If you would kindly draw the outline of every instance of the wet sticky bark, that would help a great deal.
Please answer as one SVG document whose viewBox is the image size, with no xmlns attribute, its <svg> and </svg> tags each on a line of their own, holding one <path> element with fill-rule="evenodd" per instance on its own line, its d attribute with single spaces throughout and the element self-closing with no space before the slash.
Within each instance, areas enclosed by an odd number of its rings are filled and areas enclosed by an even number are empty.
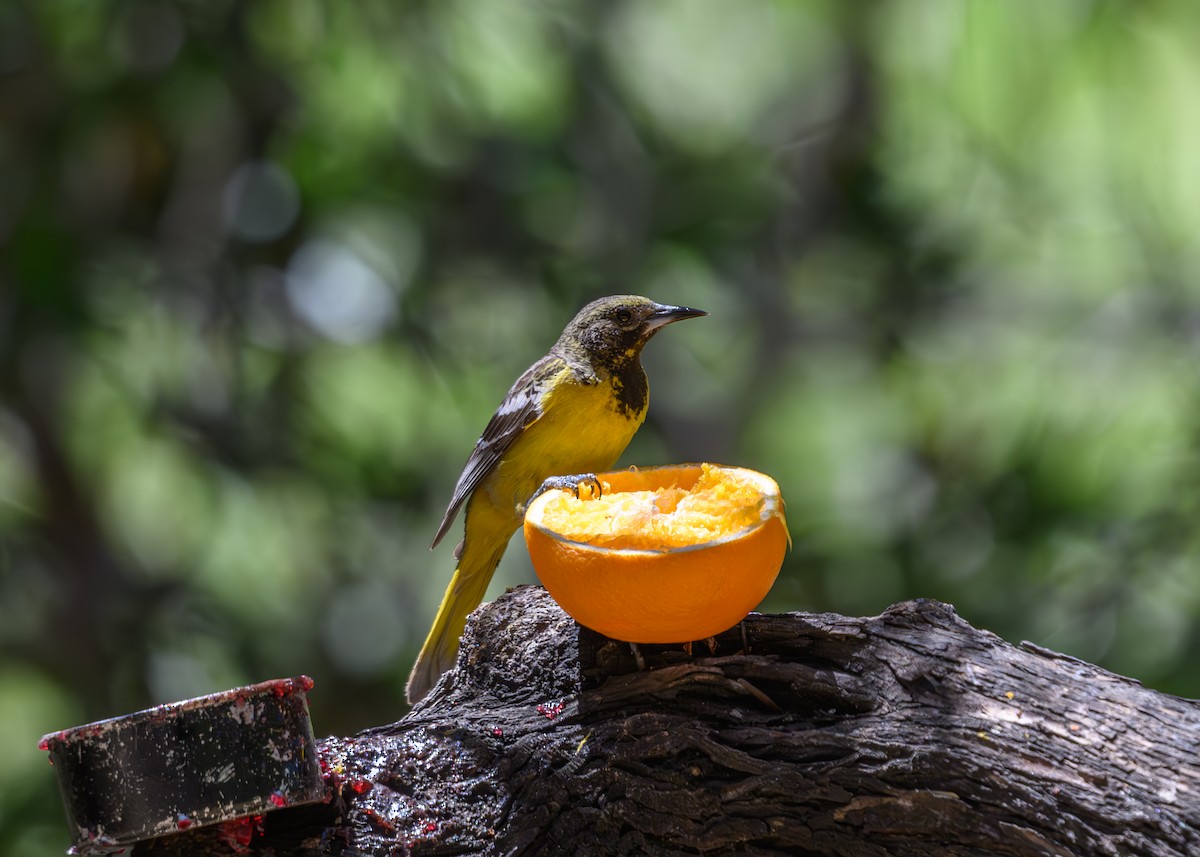
<svg viewBox="0 0 1200 857">
<path fill-rule="evenodd" d="M 809 614 L 755 616 L 718 639 L 715 655 L 699 642 L 690 659 L 677 647 L 643 647 L 650 670 L 638 672 L 628 647 L 579 629 L 539 588 L 518 588 L 477 612 L 467 630 L 459 665 L 424 702 L 397 724 L 319 743 L 334 798 L 325 805 L 270 814 L 249 847 L 259 852 L 327 854 L 716 854 L 865 855 L 1194 855 L 1200 852 L 1200 703 L 1160 694 L 1089 664 L 1029 645 L 1014 646 L 961 620 L 947 604 L 906 601 L 871 619 Z M 136 853 L 230 853 L 213 831 L 197 831 L 162 839 Z"/>
</svg>

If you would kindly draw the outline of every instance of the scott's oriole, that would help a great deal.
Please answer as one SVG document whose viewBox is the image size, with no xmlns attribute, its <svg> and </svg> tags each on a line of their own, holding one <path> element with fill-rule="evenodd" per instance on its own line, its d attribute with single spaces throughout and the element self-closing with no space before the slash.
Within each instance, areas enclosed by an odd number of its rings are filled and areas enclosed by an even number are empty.
<svg viewBox="0 0 1200 857">
<path fill-rule="evenodd" d="M 662 326 L 707 313 L 683 306 L 663 305 L 640 296 L 620 295 L 602 298 L 587 305 L 572 319 L 550 351 L 518 378 L 485 428 L 463 470 L 433 542 L 434 548 L 442 540 L 465 501 L 465 538 L 456 553 L 459 562 L 411 674 L 406 691 L 410 704 L 425 696 L 442 673 L 452 665 L 467 615 L 478 605 L 514 531 L 520 526 L 526 503 L 550 477 L 611 469 L 644 420 L 648 403 L 648 382 L 639 357 L 644 346 Z"/>
</svg>

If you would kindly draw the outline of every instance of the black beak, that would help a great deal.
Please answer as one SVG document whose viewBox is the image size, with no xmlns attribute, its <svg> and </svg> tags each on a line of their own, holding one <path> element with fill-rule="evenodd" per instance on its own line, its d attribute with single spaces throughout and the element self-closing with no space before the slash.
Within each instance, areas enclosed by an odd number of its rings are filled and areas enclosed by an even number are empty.
<svg viewBox="0 0 1200 857">
<path fill-rule="evenodd" d="M 705 311 L 683 306 L 678 306 L 662 304 L 656 304 L 655 309 L 646 322 L 647 331 L 653 331 L 666 325 L 680 320 L 709 315 Z"/>
</svg>

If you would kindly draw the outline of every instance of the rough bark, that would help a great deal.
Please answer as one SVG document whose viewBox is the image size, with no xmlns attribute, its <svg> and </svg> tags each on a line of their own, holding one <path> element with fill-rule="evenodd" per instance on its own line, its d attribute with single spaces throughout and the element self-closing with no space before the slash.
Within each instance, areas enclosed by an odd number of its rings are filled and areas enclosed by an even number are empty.
<svg viewBox="0 0 1200 857">
<path fill-rule="evenodd" d="M 361 854 L 715 854 L 864 855 L 1200 855 L 1200 704 L 1155 692 L 1084 662 L 1027 644 L 1014 646 L 961 620 L 949 606 L 931 601 L 906 601 L 871 619 L 809 614 L 755 615 L 717 639 L 715 654 L 700 642 L 690 658 L 678 647 L 642 647 L 650 669 L 638 671 L 629 648 L 579 628 L 539 588 L 517 588 L 473 615 L 458 666 L 427 699 L 396 724 L 321 743 L 333 796 L 328 804 L 271 813 L 249 847 L 282 853 Z M 137 853 L 201 854 L 230 851 L 214 830 L 160 839 Z"/>
</svg>

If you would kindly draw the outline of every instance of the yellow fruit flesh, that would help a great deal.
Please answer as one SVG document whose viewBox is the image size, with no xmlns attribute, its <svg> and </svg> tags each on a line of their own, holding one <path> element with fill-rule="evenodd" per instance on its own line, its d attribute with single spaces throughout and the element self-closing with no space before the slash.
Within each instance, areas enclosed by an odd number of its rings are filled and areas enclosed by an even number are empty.
<svg viewBox="0 0 1200 857">
<path fill-rule="evenodd" d="M 614 492 L 604 481 L 600 498 L 589 497 L 585 487 L 578 499 L 567 491 L 546 501 L 540 523 L 543 527 L 567 539 L 600 547 L 646 550 L 669 550 L 708 542 L 739 532 L 762 522 L 763 495 L 762 486 L 727 470 L 704 464 L 695 485 L 685 488 L 676 485 L 653 491 Z"/>
</svg>

